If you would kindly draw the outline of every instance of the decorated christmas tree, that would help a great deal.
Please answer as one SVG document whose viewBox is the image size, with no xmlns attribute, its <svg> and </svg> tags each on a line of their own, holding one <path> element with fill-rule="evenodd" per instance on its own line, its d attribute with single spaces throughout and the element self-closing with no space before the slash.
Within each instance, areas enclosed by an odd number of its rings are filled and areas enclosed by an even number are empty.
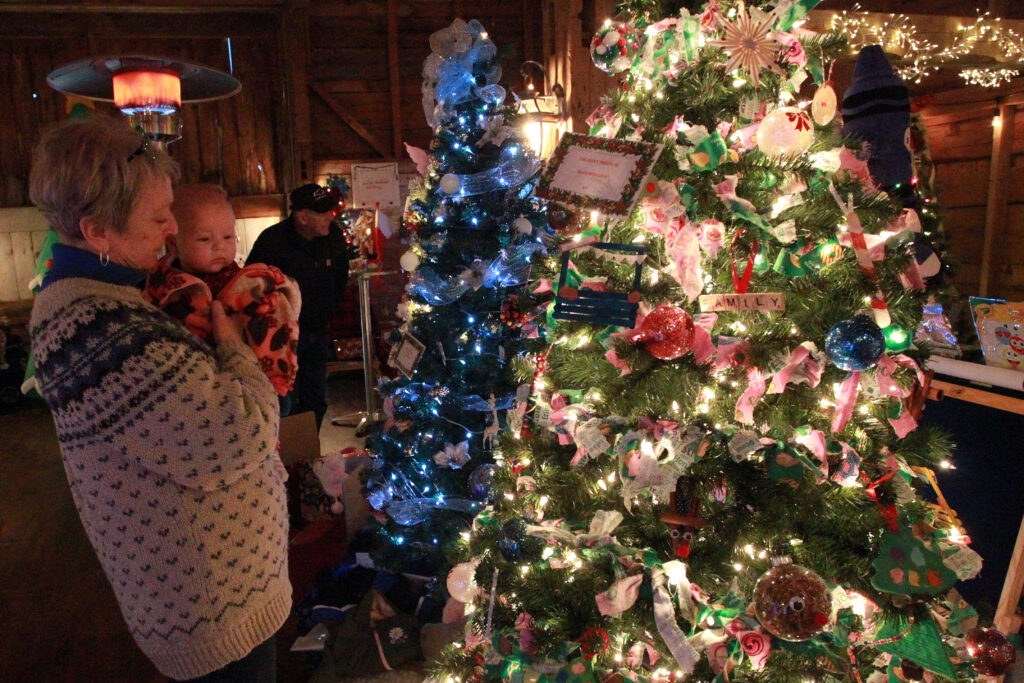
<svg viewBox="0 0 1024 683">
<path fill-rule="evenodd" d="M 529 342 L 518 298 L 529 279 L 533 254 L 544 251 L 540 231 L 547 223 L 529 183 L 541 166 L 513 124 L 515 109 L 507 105 L 495 45 L 478 21 L 458 21 L 429 37 L 432 53 L 424 63 L 423 108 L 434 134 L 429 150 L 408 148 L 422 176 L 412 189 L 402 221 L 413 242 L 399 262 L 409 274 L 408 297 L 400 312 L 404 318 L 389 363 L 403 374 L 380 385 L 386 417 L 367 441 L 374 460 L 366 486 L 369 500 L 377 515 L 375 558 L 382 567 L 428 574 L 446 571 L 444 545 L 468 529 L 473 515 L 494 499 L 492 483 L 500 457 L 495 438 L 502 426 L 498 416 L 516 404 L 516 388 L 509 365 Z"/>
<path fill-rule="evenodd" d="M 440 672 L 452 681 L 774 681 L 968 679 L 1009 665 L 1005 638 L 993 631 L 969 633 L 978 619 L 952 587 L 982 566 L 953 511 L 920 495 L 937 484 L 931 468 L 951 457 L 952 445 L 942 433 L 916 423 L 929 348 L 911 343 L 927 299 L 949 277 L 941 263 L 939 210 L 916 193 L 911 158 L 903 141 L 909 122 L 909 95 L 876 45 L 861 52 L 851 86 L 838 98 L 829 77 L 832 63 L 845 49 L 842 35 L 813 35 L 799 26 L 814 0 L 763 2 L 712 1 L 700 8 L 665 2 L 633 0 L 592 39 L 593 62 L 618 80 L 592 118 L 591 136 L 565 135 L 538 182 L 537 195 L 549 199 L 549 222 L 563 237 L 532 293 L 549 292 L 541 351 L 514 364 L 520 381 L 532 386 L 524 428 L 498 436 L 505 462 L 496 475 L 500 495 L 457 546 L 447 583 L 456 613 L 467 612 L 466 639 L 452 646 Z M 627 158 L 634 171 L 618 175 L 621 199 L 586 178 L 612 176 Z"/>
</svg>

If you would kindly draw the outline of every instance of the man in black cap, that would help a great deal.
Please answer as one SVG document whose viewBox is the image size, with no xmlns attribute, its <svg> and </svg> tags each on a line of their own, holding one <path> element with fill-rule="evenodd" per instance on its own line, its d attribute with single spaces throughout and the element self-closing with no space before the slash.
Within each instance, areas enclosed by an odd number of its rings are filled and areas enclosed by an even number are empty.
<svg viewBox="0 0 1024 683">
<path fill-rule="evenodd" d="M 298 368 L 295 384 L 291 395 L 290 413 L 314 411 L 318 429 L 326 412 L 326 366 L 331 354 L 327 326 L 343 294 L 348 276 L 348 254 L 346 241 L 334 218 L 340 207 L 340 196 L 334 189 L 307 183 L 295 189 L 290 196 L 290 213 L 287 219 L 264 230 L 255 241 L 246 263 L 263 263 L 275 266 L 298 283 L 302 299 L 299 321 L 299 336 L 297 352 Z M 282 415 L 290 412 L 286 402 L 282 402 Z"/>
</svg>

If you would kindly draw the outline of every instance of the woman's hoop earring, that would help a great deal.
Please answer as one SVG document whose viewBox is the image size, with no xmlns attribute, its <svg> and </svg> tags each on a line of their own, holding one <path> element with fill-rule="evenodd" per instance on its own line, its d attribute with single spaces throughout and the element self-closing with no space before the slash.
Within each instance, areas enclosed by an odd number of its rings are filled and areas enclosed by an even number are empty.
<svg viewBox="0 0 1024 683">
<path fill-rule="evenodd" d="M 106 267 L 110 261 L 108 252 L 102 252 L 99 256 L 99 261 L 101 266 Z"/>
</svg>

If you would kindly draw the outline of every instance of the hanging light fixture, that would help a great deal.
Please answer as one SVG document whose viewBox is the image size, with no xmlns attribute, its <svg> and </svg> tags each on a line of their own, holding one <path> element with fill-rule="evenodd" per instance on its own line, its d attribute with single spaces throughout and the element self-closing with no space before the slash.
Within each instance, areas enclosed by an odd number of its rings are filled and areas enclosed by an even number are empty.
<svg viewBox="0 0 1024 683">
<path fill-rule="evenodd" d="M 181 138 L 180 104 L 215 100 L 233 95 L 241 90 L 241 83 L 232 76 L 213 69 L 168 58 L 145 56 L 87 58 L 74 62 L 49 73 L 47 83 L 57 91 L 89 99 L 113 102 L 127 118 L 131 125 L 139 128 L 156 142 L 167 144 Z"/>
<path fill-rule="evenodd" d="M 529 60 L 522 64 L 520 72 L 523 77 L 525 90 L 519 97 L 518 113 L 521 126 L 527 142 L 539 158 L 546 160 L 554 150 L 562 133 L 569 129 L 569 121 L 564 88 L 556 83 L 548 93 L 546 72 L 541 64 L 535 61 Z M 542 75 L 544 90 L 543 95 L 537 90 L 527 67 L 532 65 L 537 68 Z"/>
</svg>

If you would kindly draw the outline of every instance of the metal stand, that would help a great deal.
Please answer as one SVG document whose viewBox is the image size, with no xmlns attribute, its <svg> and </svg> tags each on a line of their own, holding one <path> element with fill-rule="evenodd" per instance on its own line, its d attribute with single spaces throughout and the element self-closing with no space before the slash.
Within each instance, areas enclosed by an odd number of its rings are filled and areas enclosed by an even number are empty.
<svg viewBox="0 0 1024 683">
<path fill-rule="evenodd" d="M 331 419 L 331 425 L 338 426 L 356 427 L 357 434 L 368 429 L 371 424 L 379 418 L 376 408 L 375 392 L 376 376 L 373 363 L 374 357 L 374 350 L 371 317 L 369 284 L 371 278 L 398 274 L 400 271 L 368 271 L 360 274 L 358 278 L 363 369 L 364 379 L 365 409 Z"/>
</svg>

